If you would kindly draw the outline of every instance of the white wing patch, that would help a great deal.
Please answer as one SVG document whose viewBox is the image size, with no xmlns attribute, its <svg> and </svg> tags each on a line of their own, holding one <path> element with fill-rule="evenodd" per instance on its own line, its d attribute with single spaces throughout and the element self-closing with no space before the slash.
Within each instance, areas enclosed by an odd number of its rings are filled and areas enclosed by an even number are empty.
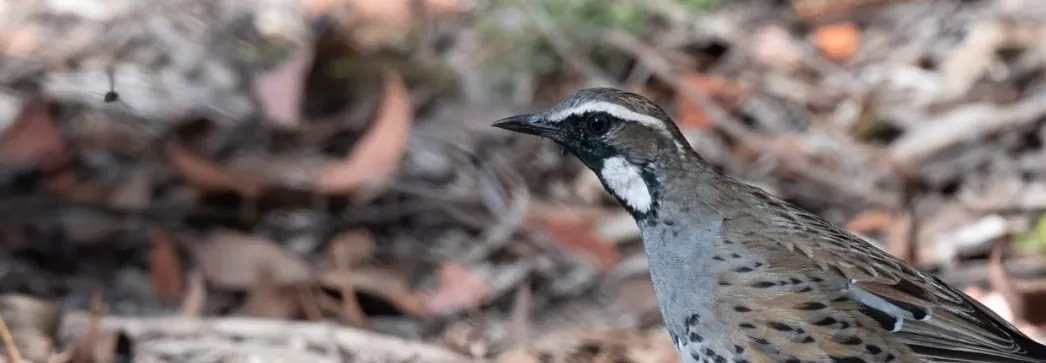
<svg viewBox="0 0 1046 363">
<path fill-rule="evenodd" d="M 581 104 L 576 107 L 562 110 L 556 112 L 548 115 L 546 119 L 552 122 L 559 122 L 573 115 L 581 115 L 590 112 L 603 112 L 620 119 L 636 122 L 660 130 L 665 130 L 664 121 L 652 116 L 636 112 L 618 104 L 607 102 L 598 101 Z"/>
<path fill-rule="evenodd" d="M 613 193 L 637 212 L 645 213 L 650 209 L 652 202 L 652 196 L 647 185 L 643 179 L 639 169 L 636 165 L 630 163 L 620 156 L 615 156 L 604 160 L 600 175 L 612 193 Z"/>
</svg>

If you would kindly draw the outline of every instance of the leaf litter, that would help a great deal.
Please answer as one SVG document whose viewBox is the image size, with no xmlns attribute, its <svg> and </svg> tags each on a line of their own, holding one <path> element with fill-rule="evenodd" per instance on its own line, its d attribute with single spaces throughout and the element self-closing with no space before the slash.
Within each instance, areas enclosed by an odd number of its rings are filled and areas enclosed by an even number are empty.
<svg viewBox="0 0 1046 363">
<path fill-rule="evenodd" d="M 27 360 L 92 361 L 132 358 L 161 361 L 205 361 L 205 355 L 290 361 L 401 361 L 670 362 L 678 360 L 660 322 L 636 228 L 586 169 L 554 145 L 489 129 L 488 123 L 511 113 L 534 111 L 581 85 L 599 83 L 634 90 L 660 102 L 681 124 L 692 145 L 721 170 L 799 204 L 958 286 L 1038 338 L 1046 321 L 1028 307 L 1037 306 L 1046 274 L 1041 252 L 1001 253 L 992 248 L 1019 236 L 1028 251 L 1041 251 L 1033 233 L 1042 213 L 1044 123 L 1042 38 L 1046 7 L 1029 0 L 954 2 L 792 0 L 788 2 L 733 1 L 705 12 L 673 0 L 593 21 L 541 1 L 525 8 L 458 1 L 297 1 L 205 3 L 187 0 L 159 11 L 108 6 L 91 11 L 43 6 L 20 12 L 5 51 L 19 57 L 0 60 L 0 77 L 13 81 L 2 104 L 21 105 L 11 120 L 0 120 L 0 302 L 20 355 Z M 116 94 L 121 107 L 105 106 L 104 92 Z M 68 45 L 50 52 L 39 39 Z M 64 13 L 61 28 L 46 20 Z"/>
</svg>

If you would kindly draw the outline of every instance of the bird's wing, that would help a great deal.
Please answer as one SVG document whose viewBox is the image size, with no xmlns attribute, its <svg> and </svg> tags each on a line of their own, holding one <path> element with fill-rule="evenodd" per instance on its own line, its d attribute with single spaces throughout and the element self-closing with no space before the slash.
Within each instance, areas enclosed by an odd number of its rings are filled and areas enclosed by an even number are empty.
<svg viewBox="0 0 1046 363">
<path fill-rule="evenodd" d="M 1012 325 L 972 298 L 945 284 L 936 277 L 914 269 L 884 251 L 812 214 L 803 211 L 784 202 L 767 197 L 766 201 L 782 204 L 763 208 L 757 215 L 741 213 L 737 217 L 748 233 L 737 228 L 727 232 L 729 238 L 736 238 L 737 242 L 765 248 L 769 266 L 779 266 L 784 270 L 807 269 L 806 275 L 824 281 L 818 288 L 846 292 L 839 299 L 843 306 L 852 302 L 861 316 L 853 316 L 858 325 L 863 320 L 881 329 L 887 340 L 903 343 L 923 361 L 938 362 L 1046 362 L 1046 348 L 1021 333 Z M 773 211 L 768 220 L 766 211 Z"/>
</svg>

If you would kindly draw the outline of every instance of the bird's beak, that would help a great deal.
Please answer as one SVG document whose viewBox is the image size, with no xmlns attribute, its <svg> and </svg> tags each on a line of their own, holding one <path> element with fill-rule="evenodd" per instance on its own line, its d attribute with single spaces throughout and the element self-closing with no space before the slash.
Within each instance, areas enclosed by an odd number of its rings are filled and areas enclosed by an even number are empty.
<svg viewBox="0 0 1046 363">
<path fill-rule="evenodd" d="M 562 141 L 561 138 L 562 133 L 560 129 L 554 125 L 549 124 L 540 114 L 525 114 L 505 118 L 494 122 L 492 126 L 507 130 L 549 138 L 558 141 Z"/>
</svg>

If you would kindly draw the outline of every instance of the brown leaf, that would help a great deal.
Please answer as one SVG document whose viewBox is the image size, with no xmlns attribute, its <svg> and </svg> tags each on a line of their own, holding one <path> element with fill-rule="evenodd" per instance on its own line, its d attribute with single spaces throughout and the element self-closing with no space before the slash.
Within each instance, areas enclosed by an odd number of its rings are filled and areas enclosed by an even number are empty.
<svg viewBox="0 0 1046 363">
<path fill-rule="evenodd" d="M 272 267 L 268 265 L 260 265 L 257 271 L 256 283 L 249 289 L 243 309 L 246 314 L 251 316 L 274 319 L 292 319 L 300 310 L 299 301 L 294 287 L 280 287 L 275 281 Z"/>
<path fill-rule="evenodd" d="M 1003 256 L 1010 241 L 1001 238 L 994 246 L 989 259 L 988 270 L 988 280 L 993 289 L 1001 296 L 1008 306 L 1014 320 L 1022 321 L 1026 320 L 1027 310 L 1027 305 L 1014 277 L 1005 269 Z"/>
<path fill-rule="evenodd" d="M 258 283 L 258 271 L 264 266 L 268 266 L 272 269 L 273 281 L 279 286 L 307 283 L 313 279 L 312 272 L 308 264 L 300 258 L 286 251 L 271 241 L 255 236 L 229 231 L 217 232 L 205 243 L 194 248 L 194 256 L 205 278 L 213 284 L 221 287 L 235 289 L 250 289 Z"/>
<path fill-rule="evenodd" d="M 149 233 L 152 244 L 149 267 L 151 281 L 157 298 L 161 301 L 167 303 L 176 301 L 180 296 L 184 285 L 180 258 L 175 244 L 166 234 L 153 228 Z"/>
<path fill-rule="evenodd" d="M 72 168 L 68 168 L 59 171 L 50 176 L 47 180 L 48 189 L 55 194 L 69 201 L 85 203 L 94 203 L 104 200 L 106 192 L 103 183 L 96 183 L 84 182 L 79 176 L 76 170 Z"/>
<path fill-rule="evenodd" d="M 865 210 L 856 216 L 846 225 L 846 229 L 851 232 L 865 234 L 879 233 L 885 231 L 896 222 L 894 216 L 889 210 L 881 209 Z"/>
<path fill-rule="evenodd" d="M 337 289 L 345 283 L 351 284 L 354 289 L 379 297 L 387 301 L 401 311 L 409 315 L 422 318 L 431 316 L 423 299 L 409 288 L 403 276 L 396 272 L 384 269 L 374 268 L 359 268 L 354 270 L 349 274 L 334 270 L 324 273 L 321 278 L 321 283 L 328 288 Z"/>
<path fill-rule="evenodd" d="M 171 163 L 185 178 L 189 184 L 201 189 L 212 191 L 234 191 L 245 197 L 252 198 L 257 197 L 268 186 L 254 178 L 238 174 L 214 162 L 207 160 L 197 153 L 184 147 L 177 141 L 170 141 L 166 147 L 166 154 Z"/>
<path fill-rule="evenodd" d="M 446 262 L 441 265 L 439 273 L 439 285 L 436 290 L 425 294 L 425 301 L 428 311 L 437 315 L 448 314 L 468 309 L 476 308 L 486 301 L 491 292 L 490 287 L 478 276 L 459 264 L 452 262 Z"/>
<path fill-rule="evenodd" d="M 316 183 L 317 191 L 327 194 L 347 194 L 359 191 L 363 194 L 370 194 L 380 189 L 398 168 L 400 160 L 404 153 L 411 129 L 413 118 L 413 110 L 406 88 L 400 75 L 393 71 L 386 71 L 385 76 L 384 100 L 375 120 L 366 135 L 361 138 L 347 157 L 339 163 L 328 167 L 319 174 Z"/>
<path fill-rule="evenodd" d="M 34 97 L 23 109 L 13 124 L 5 129 L 0 130 L 0 164 L 5 164 L 36 167 L 46 170 L 52 170 L 60 166 L 69 158 L 66 141 L 60 127 L 56 123 L 50 111 L 47 100 L 41 97 Z"/>
<path fill-rule="evenodd" d="M 299 299 L 299 304 L 306 318 L 311 321 L 322 321 L 324 317 L 321 307 L 316 295 L 316 294 L 321 293 L 316 291 L 315 286 L 303 285 L 300 285 L 296 291 Z"/>
<path fill-rule="evenodd" d="M 114 206 L 131 209 L 142 209 L 148 206 L 152 196 L 152 177 L 149 169 L 144 166 L 137 166 L 108 197 L 109 204 Z"/>
<path fill-rule="evenodd" d="M 688 73 L 683 76 L 686 83 L 698 90 L 706 94 L 722 106 L 729 109 L 735 106 L 736 99 L 740 92 L 738 87 L 729 81 L 723 78 L 710 76 L 698 73 Z M 705 128 L 711 126 L 711 121 L 707 117 L 701 107 L 695 104 L 683 92 L 676 93 L 675 103 L 677 108 L 677 120 L 682 127 Z"/>
<path fill-rule="evenodd" d="M 297 129 L 301 122 L 301 101 L 304 90 L 304 79 L 311 66 L 314 55 L 314 50 L 310 45 L 298 48 L 291 58 L 273 69 L 258 76 L 253 85 L 253 90 L 268 120 L 278 127 L 288 129 Z"/>
<path fill-rule="evenodd" d="M 341 232 L 333 237 L 329 244 L 329 252 L 333 259 L 335 266 L 342 268 L 348 268 L 373 259 L 375 248 L 373 237 L 367 230 L 361 229 L 354 229 Z"/>
<path fill-rule="evenodd" d="M 921 263 L 918 251 L 918 244 L 916 243 L 914 218 L 911 212 L 903 212 L 895 221 L 892 225 L 887 228 L 885 237 L 886 241 L 886 250 L 892 255 L 913 266 L 917 266 Z"/>
<path fill-rule="evenodd" d="M 552 241 L 566 250 L 585 255 L 596 260 L 603 269 L 611 268 L 621 261 L 623 257 L 614 244 L 610 241 L 605 240 L 598 235 L 587 221 L 571 218 L 549 218 L 529 212 L 525 224 L 533 228 L 544 230 Z"/>
<path fill-rule="evenodd" d="M 338 284 L 342 297 L 341 311 L 342 315 L 352 326 L 364 328 L 368 325 L 367 317 L 357 299 L 355 288 L 351 280 L 353 265 L 370 258 L 374 248 L 371 235 L 364 230 L 350 230 L 340 234 L 331 241 L 329 251 L 336 272 L 349 277 Z"/>
<path fill-rule="evenodd" d="M 852 22 L 846 22 L 838 23 L 820 26 L 815 29 L 812 36 L 812 42 L 821 52 L 824 57 L 835 62 L 842 62 L 852 57 L 858 51 L 860 44 L 860 29 Z"/>
</svg>

